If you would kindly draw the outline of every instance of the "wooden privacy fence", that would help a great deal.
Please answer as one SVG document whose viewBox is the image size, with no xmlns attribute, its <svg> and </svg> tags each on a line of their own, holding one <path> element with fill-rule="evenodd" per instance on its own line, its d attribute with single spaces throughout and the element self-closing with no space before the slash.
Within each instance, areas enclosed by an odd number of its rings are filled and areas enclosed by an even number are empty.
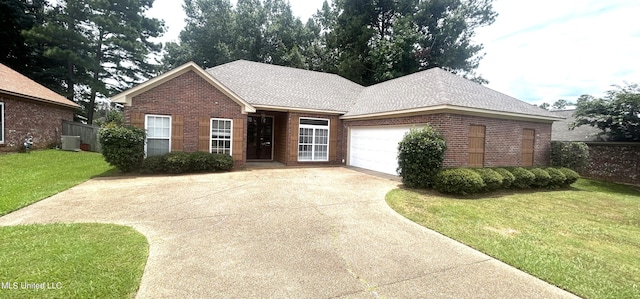
<svg viewBox="0 0 640 299">
<path fill-rule="evenodd" d="M 88 150 L 95 152 L 101 152 L 101 147 L 98 139 L 98 135 L 100 127 L 88 125 L 83 124 L 74 122 L 67 121 L 63 121 L 62 131 L 62 135 L 75 136 L 80 136 L 81 146 L 88 145 Z"/>
</svg>

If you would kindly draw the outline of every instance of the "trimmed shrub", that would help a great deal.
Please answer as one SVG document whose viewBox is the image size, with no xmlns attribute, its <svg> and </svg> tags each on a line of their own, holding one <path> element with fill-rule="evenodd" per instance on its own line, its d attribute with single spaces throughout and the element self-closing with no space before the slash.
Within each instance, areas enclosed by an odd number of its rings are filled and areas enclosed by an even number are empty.
<svg viewBox="0 0 640 299">
<path fill-rule="evenodd" d="M 485 185 L 484 191 L 494 191 L 502 188 L 503 184 L 503 177 L 497 172 L 492 169 L 488 168 L 476 168 L 472 170 L 481 176 Z"/>
<path fill-rule="evenodd" d="M 140 171 L 140 172 L 145 173 L 163 173 L 164 171 L 164 156 L 152 156 L 144 159 L 141 166 Z"/>
<path fill-rule="evenodd" d="M 584 169 L 588 165 L 589 157 L 589 148 L 584 142 L 572 142 L 552 141 L 551 146 L 551 164 L 552 166 L 569 168 L 578 171 Z"/>
<path fill-rule="evenodd" d="M 512 188 L 523 189 L 531 188 L 530 187 L 535 179 L 535 175 L 529 171 L 521 167 L 514 167 L 506 169 L 514 175 L 515 180 L 512 184 Z"/>
<path fill-rule="evenodd" d="M 139 168 L 144 158 L 145 130 L 129 126 L 124 126 L 108 125 L 100 129 L 99 134 L 99 140 L 102 146 L 102 153 L 106 161 L 110 164 L 116 167 L 123 172 L 128 172 Z"/>
<path fill-rule="evenodd" d="M 566 179 L 563 185 L 564 186 L 568 186 L 576 182 L 580 177 L 580 175 L 576 172 L 574 170 L 567 168 L 563 167 L 558 169 L 559 170 L 565 175 Z"/>
<path fill-rule="evenodd" d="M 477 193 L 483 190 L 486 185 L 484 183 L 481 175 L 474 171 L 469 169 L 459 168 L 453 169 L 445 169 L 439 172 L 435 177 L 434 184 L 434 188 L 440 192 L 444 193 L 461 194 L 463 195 Z"/>
<path fill-rule="evenodd" d="M 231 156 L 223 154 L 214 154 L 203 152 L 195 152 L 190 154 L 191 171 L 196 172 L 208 172 L 224 170 L 230 170 L 233 166 L 233 160 Z"/>
<path fill-rule="evenodd" d="M 414 188 L 427 188 L 431 186 L 436 175 L 442 167 L 444 159 L 445 152 L 447 148 L 445 140 L 436 130 L 429 126 L 421 128 L 412 128 L 404 137 L 398 146 L 398 165 L 397 173 L 402 177 L 402 181 L 407 187 Z"/>
<path fill-rule="evenodd" d="M 233 168 L 234 164 L 232 156 L 228 155 L 220 154 L 212 154 L 214 163 L 213 164 L 213 168 L 209 169 L 209 171 L 221 171 L 219 170 L 226 171 L 230 170 Z"/>
<path fill-rule="evenodd" d="M 164 171 L 168 173 L 174 174 L 178 174 L 191 172 L 192 167 L 191 163 L 190 154 L 185 152 L 170 152 L 164 156 Z"/>
<path fill-rule="evenodd" d="M 538 187 L 540 188 L 548 186 L 550 181 L 551 181 L 551 178 L 548 172 L 543 169 L 539 168 L 528 169 L 535 176 L 534 180 L 532 184 L 533 187 Z"/>
<path fill-rule="evenodd" d="M 512 173 L 507 170 L 503 168 L 495 168 L 494 171 L 501 175 L 503 180 L 502 181 L 502 186 L 500 186 L 504 189 L 508 189 L 511 188 L 514 181 L 515 181 L 515 177 Z"/>
<path fill-rule="evenodd" d="M 548 187 L 552 188 L 556 188 L 560 187 L 564 185 L 566 180 L 566 176 L 563 173 L 563 172 L 558 169 L 551 167 L 549 167 L 545 169 L 549 175 L 550 177 L 550 181 Z"/>
</svg>

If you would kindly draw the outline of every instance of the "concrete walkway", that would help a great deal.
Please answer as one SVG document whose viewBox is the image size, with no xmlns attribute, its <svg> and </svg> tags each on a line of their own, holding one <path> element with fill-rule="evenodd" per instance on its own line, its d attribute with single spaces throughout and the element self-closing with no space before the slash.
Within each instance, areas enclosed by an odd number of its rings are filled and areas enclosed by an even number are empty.
<svg viewBox="0 0 640 299">
<path fill-rule="evenodd" d="M 399 184 L 395 181 L 344 168 L 295 168 L 291 169 L 258 169 L 228 173 L 162 177 L 134 177 L 94 179 L 36 204 L 0 218 L 0 225 L 58 222 L 102 222 L 129 225 L 146 235 L 150 244 L 150 254 L 137 298 L 252 298 L 256 297 L 285 298 L 572 298 L 572 295 L 485 255 L 407 220 L 390 209 L 384 201 L 385 194 Z"/>
</svg>

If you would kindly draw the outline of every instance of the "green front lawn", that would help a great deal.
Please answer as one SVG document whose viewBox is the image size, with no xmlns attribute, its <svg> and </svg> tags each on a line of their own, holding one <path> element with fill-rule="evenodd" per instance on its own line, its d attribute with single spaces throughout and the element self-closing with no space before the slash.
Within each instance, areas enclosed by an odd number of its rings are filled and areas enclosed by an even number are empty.
<svg viewBox="0 0 640 299">
<path fill-rule="evenodd" d="M 0 155 L 0 216 L 8 213 L 63 191 L 91 178 L 115 170 L 112 166 L 108 165 L 101 154 L 88 152 L 71 152 L 55 150 L 45 150 L 43 151 L 34 151 L 28 154 L 23 153 L 7 154 Z"/>
<path fill-rule="evenodd" d="M 51 224 L 4 227 L 0 227 L 0 298 L 131 298 L 135 297 L 144 269 L 148 252 L 148 244 L 145 237 L 130 227 L 104 224 Z"/>
<path fill-rule="evenodd" d="M 472 200 L 462 200 L 444 196 L 436 192 L 396 189 L 388 194 L 386 200 L 392 208 L 409 219 L 461 242 L 544 280 L 585 298 L 640 298 L 640 192 L 632 187 L 590 180 L 580 179 L 570 190 L 548 191 L 522 191 L 494 193 Z"/>
</svg>

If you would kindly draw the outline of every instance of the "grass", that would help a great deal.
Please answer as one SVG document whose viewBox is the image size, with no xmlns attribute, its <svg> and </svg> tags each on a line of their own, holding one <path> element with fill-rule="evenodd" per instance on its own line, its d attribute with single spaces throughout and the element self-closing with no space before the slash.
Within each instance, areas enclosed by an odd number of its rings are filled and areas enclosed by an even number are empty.
<svg viewBox="0 0 640 299">
<path fill-rule="evenodd" d="M 387 194 L 387 202 L 395 210 L 409 219 L 470 246 L 511 265 L 584 298 L 640 298 L 640 192 L 632 187 L 590 180 L 581 179 L 568 190 L 511 192 L 486 194 L 473 200 L 461 200 L 443 196 L 437 192 L 397 189 Z"/>
<path fill-rule="evenodd" d="M 28 154 L 23 153 L 7 154 L 0 155 L 0 216 L 16 210 L 58 193 L 96 176 L 115 171 L 113 167 L 107 164 L 100 153 L 80 152 L 70 152 L 55 150 L 45 150 L 43 151 L 35 151 Z"/>
<path fill-rule="evenodd" d="M 133 298 L 138 288 L 144 269 L 148 252 L 148 244 L 146 238 L 132 228 L 123 226 L 106 224 L 51 224 L 4 227 L 0 227 L 0 298 Z"/>
<path fill-rule="evenodd" d="M 133 298 L 137 291 L 148 256 L 148 244 L 145 237 L 130 227 L 106 224 L 49 224 L 0 227 L 0 298 Z M 84 152 L 66 152 L 54 150 L 33 151 L 29 154 L 0 154 L 0 216 L 58 193 L 94 177 L 112 173 L 116 170 L 107 164 L 101 154 Z"/>
</svg>

